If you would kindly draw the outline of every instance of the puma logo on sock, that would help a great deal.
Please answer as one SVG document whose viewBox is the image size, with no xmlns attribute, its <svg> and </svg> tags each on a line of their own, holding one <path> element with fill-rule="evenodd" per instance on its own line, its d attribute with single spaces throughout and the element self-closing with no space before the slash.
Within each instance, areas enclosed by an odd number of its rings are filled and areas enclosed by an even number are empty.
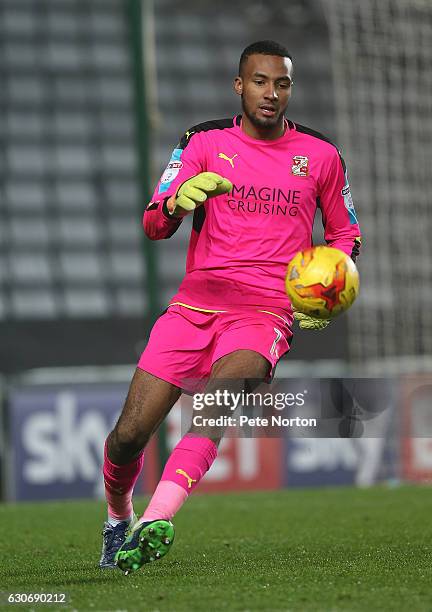
<svg viewBox="0 0 432 612">
<path fill-rule="evenodd" d="M 197 480 L 193 479 L 182 469 L 178 469 L 177 468 L 176 473 L 182 475 L 187 479 L 188 483 L 188 488 L 191 488 L 193 482 L 197 482 Z"/>
</svg>

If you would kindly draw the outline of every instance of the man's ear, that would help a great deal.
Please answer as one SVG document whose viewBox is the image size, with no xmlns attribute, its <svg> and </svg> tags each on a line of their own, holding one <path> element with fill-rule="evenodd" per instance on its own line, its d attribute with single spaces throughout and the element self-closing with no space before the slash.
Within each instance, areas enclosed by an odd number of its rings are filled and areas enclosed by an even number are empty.
<svg viewBox="0 0 432 612">
<path fill-rule="evenodd" d="M 234 80 L 234 90 L 238 95 L 242 95 L 243 91 L 243 82 L 241 77 L 240 76 L 236 76 Z"/>
</svg>

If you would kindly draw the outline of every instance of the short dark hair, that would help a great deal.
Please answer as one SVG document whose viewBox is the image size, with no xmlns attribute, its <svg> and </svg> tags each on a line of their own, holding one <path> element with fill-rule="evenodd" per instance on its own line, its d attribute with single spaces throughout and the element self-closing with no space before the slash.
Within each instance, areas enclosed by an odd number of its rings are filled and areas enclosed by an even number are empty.
<svg viewBox="0 0 432 612">
<path fill-rule="evenodd" d="M 289 58 L 292 62 L 292 57 L 285 46 L 271 40 L 264 40 L 262 41 L 258 41 L 251 44 L 244 49 L 240 57 L 239 68 L 239 76 L 241 74 L 243 67 L 247 59 L 253 54 L 272 55 Z"/>
</svg>

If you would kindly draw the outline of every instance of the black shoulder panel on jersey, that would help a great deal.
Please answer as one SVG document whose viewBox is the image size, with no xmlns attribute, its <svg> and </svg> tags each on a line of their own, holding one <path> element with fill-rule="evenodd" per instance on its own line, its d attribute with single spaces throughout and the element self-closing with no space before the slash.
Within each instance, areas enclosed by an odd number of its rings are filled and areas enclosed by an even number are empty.
<svg viewBox="0 0 432 612">
<path fill-rule="evenodd" d="M 221 130 L 233 127 L 233 118 L 231 117 L 229 118 L 219 119 L 207 121 L 194 126 L 187 130 L 181 139 L 179 144 L 179 148 L 185 149 L 189 142 L 192 136 L 197 133 L 202 132 L 213 130 Z"/>
<path fill-rule="evenodd" d="M 346 170 L 346 165 L 344 160 L 339 151 L 338 147 L 326 136 L 321 133 L 310 128 L 296 123 L 295 125 L 298 132 L 304 133 L 322 140 L 330 144 L 335 147 L 338 152 L 342 165 L 344 173 Z"/>
<path fill-rule="evenodd" d="M 304 133 L 325 141 L 335 146 L 333 142 L 326 136 L 321 133 L 303 125 L 295 123 L 296 128 L 298 132 Z"/>
</svg>

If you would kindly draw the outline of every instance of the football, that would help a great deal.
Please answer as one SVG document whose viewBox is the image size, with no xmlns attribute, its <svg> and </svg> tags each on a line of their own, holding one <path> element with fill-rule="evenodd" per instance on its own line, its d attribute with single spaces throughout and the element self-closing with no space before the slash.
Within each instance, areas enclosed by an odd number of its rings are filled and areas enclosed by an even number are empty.
<svg viewBox="0 0 432 612">
<path fill-rule="evenodd" d="M 334 318 L 349 308 L 355 300 L 359 291 L 359 275 L 355 264 L 350 257 L 340 250 L 335 248 L 324 246 L 316 246 L 298 252 L 289 263 L 286 278 L 286 291 L 295 309 L 310 316 L 322 319 Z"/>
</svg>

